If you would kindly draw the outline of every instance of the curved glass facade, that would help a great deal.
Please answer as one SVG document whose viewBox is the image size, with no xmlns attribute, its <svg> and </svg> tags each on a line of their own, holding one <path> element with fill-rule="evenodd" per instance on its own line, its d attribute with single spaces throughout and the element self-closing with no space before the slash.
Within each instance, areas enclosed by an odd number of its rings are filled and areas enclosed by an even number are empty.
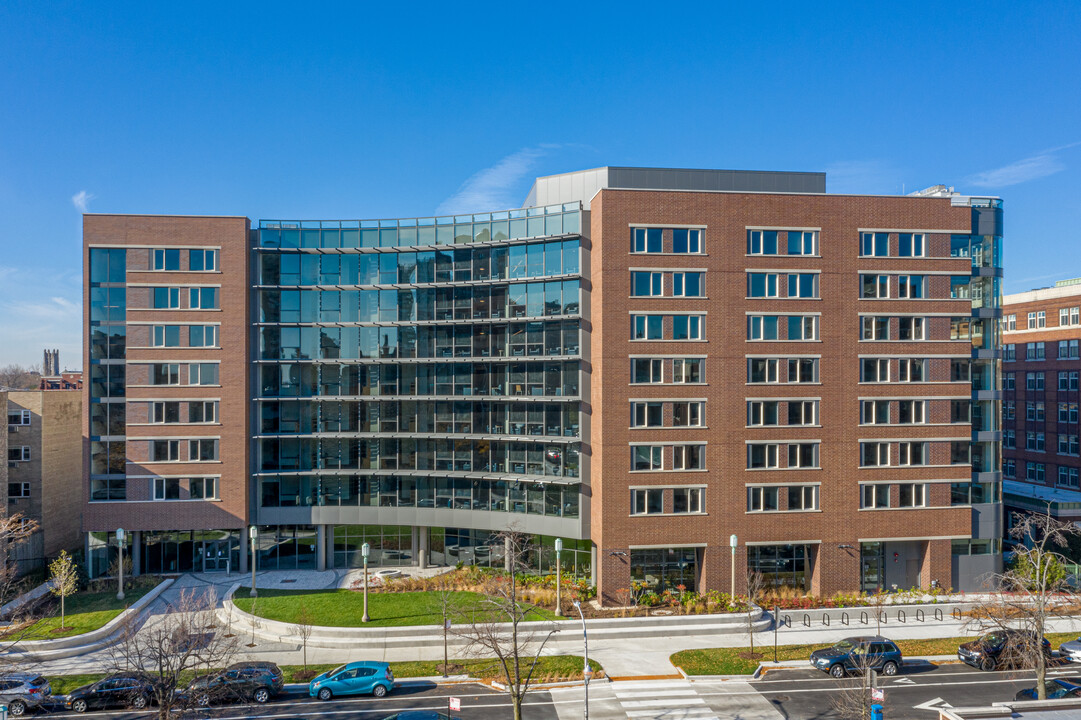
<svg viewBox="0 0 1081 720">
<path fill-rule="evenodd" d="M 253 307 L 256 344 L 254 433 L 261 514 L 286 507 L 291 518 L 308 507 L 309 522 L 320 522 L 320 508 L 337 508 L 333 522 L 372 522 L 364 508 L 411 508 L 418 525 L 438 525 L 437 510 L 470 511 L 454 521 L 478 529 L 504 529 L 510 522 L 507 513 L 576 520 L 581 517 L 580 410 L 582 394 L 580 205 L 573 204 L 478 215 L 396 220 L 313 222 L 262 221 L 257 232 Z"/>
</svg>

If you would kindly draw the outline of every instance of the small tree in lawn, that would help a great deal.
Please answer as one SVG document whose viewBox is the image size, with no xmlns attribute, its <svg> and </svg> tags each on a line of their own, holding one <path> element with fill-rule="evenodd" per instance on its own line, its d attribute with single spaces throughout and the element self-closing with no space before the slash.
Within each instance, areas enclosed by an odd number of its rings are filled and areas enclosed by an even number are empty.
<svg viewBox="0 0 1081 720">
<path fill-rule="evenodd" d="M 65 603 L 66 597 L 73 595 L 78 591 L 78 570 L 72 558 L 65 550 L 61 550 L 60 555 L 49 564 L 50 578 L 50 592 L 55 596 L 60 598 L 61 610 L 61 621 L 59 631 L 63 631 L 65 627 Z"/>
<path fill-rule="evenodd" d="M 750 652 L 741 654 L 747 659 L 759 659 L 762 654 L 754 652 L 754 610 L 757 606 L 757 601 L 768 584 L 763 574 L 755 571 L 748 571 L 746 575 L 746 581 L 748 608 L 747 617 Z"/>
<path fill-rule="evenodd" d="M 314 619 L 306 603 L 302 602 L 299 607 L 296 621 L 292 628 L 293 633 L 302 640 L 303 673 L 305 680 L 310 678 L 307 666 L 307 654 L 306 656 L 307 643 L 313 631 Z"/>
<path fill-rule="evenodd" d="M 873 701 L 870 692 L 876 687 L 876 675 L 871 665 L 866 646 L 858 648 L 853 657 L 854 671 L 858 673 L 858 682 L 847 679 L 839 679 L 836 691 L 832 693 L 830 699 L 834 714 L 843 720 L 870 720 Z"/>
<path fill-rule="evenodd" d="M 431 586 L 434 600 L 442 618 L 444 659 L 442 674 L 444 678 L 448 676 L 449 667 L 448 637 L 452 620 L 457 613 L 456 593 L 452 584 L 446 574 L 442 574 L 432 579 Z"/>
</svg>

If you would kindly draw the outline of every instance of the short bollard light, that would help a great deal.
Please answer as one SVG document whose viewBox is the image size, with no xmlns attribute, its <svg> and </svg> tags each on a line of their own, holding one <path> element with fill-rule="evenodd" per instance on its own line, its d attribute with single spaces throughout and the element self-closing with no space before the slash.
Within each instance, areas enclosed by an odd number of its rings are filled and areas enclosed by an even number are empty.
<svg viewBox="0 0 1081 720">
<path fill-rule="evenodd" d="M 363 588 L 363 611 L 362 622 L 368 622 L 370 619 L 368 608 L 368 563 L 370 552 L 370 543 L 364 542 L 361 548 L 361 552 L 363 560 L 364 583 Z"/>
</svg>

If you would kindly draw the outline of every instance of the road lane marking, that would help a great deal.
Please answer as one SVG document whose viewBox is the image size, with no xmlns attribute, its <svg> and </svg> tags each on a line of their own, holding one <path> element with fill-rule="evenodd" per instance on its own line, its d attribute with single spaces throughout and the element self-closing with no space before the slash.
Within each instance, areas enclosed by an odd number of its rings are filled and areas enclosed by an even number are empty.
<svg viewBox="0 0 1081 720">
<path fill-rule="evenodd" d="M 954 706 L 939 697 L 937 697 L 929 701 L 913 706 L 913 709 L 918 709 L 934 711 L 944 708 L 949 708 Z"/>
</svg>

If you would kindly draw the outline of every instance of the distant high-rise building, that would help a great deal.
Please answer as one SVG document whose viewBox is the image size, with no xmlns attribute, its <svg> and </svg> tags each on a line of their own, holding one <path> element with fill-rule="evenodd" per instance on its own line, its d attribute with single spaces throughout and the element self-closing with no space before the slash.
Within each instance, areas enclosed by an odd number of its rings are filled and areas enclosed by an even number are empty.
<svg viewBox="0 0 1081 720">
<path fill-rule="evenodd" d="M 44 352 L 44 358 L 41 376 L 50 377 L 60 376 L 59 349 L 50 350 L 46 349 Z"/>
</svg>

